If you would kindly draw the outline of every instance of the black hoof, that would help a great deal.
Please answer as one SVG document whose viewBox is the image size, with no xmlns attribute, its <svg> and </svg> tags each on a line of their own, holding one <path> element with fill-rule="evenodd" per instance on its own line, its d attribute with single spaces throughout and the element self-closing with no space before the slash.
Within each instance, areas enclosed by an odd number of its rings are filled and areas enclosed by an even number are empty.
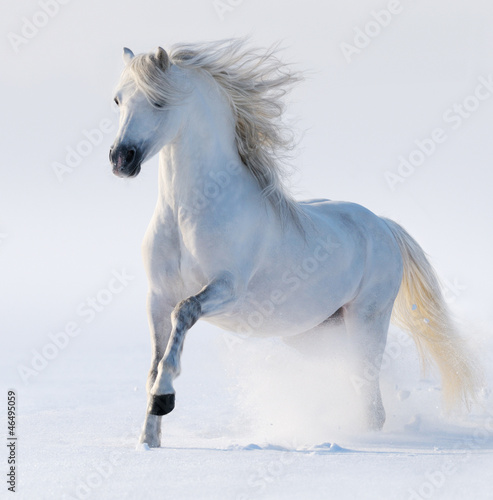
<svg viewBox="0 0 493 500">
<path fill-rule="evenodd" d="M 175 394 L 168 394 L 166 395 L 153 395 L 150 403 L 150 407 L 149 414 L 161 416 L 170 413 L 174 409 L 175 403 Z"/>
</svg>

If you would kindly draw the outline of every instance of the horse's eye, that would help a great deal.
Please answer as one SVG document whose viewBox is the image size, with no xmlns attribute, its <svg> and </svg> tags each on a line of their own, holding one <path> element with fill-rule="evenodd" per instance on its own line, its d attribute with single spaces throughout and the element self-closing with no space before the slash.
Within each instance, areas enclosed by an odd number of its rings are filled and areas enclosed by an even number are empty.
<svg viewBox="0 0 493 500">
<path fill-rule="evenodd" d="M 114 101 L 117 106 L 119 106 L 119 101 L 117 97 L 116 98 L 115 96 Z"/>
<path fill-rule="evenodd" d="M 153 105 L 155 108 L 162 109 L 163 107 L 163 105 L 159 103 L 155 102 L 154 101 Z"/>
</svg>

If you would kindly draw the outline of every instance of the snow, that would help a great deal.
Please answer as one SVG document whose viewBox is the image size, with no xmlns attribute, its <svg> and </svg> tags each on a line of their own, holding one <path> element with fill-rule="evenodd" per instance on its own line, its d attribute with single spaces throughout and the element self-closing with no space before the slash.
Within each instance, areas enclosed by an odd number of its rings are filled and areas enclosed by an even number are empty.
<svg viewBox="0 0 493 500">
<path fill-rule="evenodd" d="M 382 372 L 387 424 L 382 433 L 347 432 L 358 422 L 357 398 L 343 386 L 333 387 L 342 367 L 326 366 L 326 374 L 334 378 L 318 381 L 322 368 L 274 340 L 262 341 L 253 340 L 231 345 L 221 332 L 200 323 L 191 331 L 184 353 L 183 374 L 177 381 L 177 406 L 163 424 L 163 445 L 161 449 L 136 448 L 145 405 L 144 383 L 149 355 L 147 341 L 143 336 L 119 344 L 117 335 L 105 333 L 101 324 L 79 338 L 26 385 L 18 385 L 18 498 L 61 498 L 129 499 L 153 497 L 189 499 L 328 498 L 394 499 L 398 498 L 491 499 L 489 472 L 493 463 L 493 414 L 490 403 L 487 409 L 475 408 L 471 416 L 444 417 L 440 412 L 437 380 L 419 378 L 414 350 L 407 348 Z M 300 384 L 310 384 L 306 391 L 293 391 L 291 370 L 304 371 Z M 330 410 L 339 400 L 349 400 L 352 407 L 345 412 Z M 15 366 L 2 367 L 2 380 L 11 380 Z M 401 401 L 402 386 L 411 394 Z"/>
<path fill-rule="evenodd" d="M 10 2 L 0 23 L 5 37 L 0 50 L 4 67 L 0 79 L 3 100 L 0 127 L 3 136 L 0 211 L 1 415 L 6 415 L 7 389 L 17 391 L 17 499 L 138 499 L 142 498 L 211 499 L 492 499 L 493 405 L 488 389 L 470 414 L 443 415 L 436 373 L 421 375 L 415 349 L 395 328 L 391 330 L 381 386 L 388 419 L 382 432 L 370 435 L 361 429 L 361 408 L 350 379 L 350 359 L 335 333 L 323 355 L 308 360 L 276 340 L 238 339 L 199 321 L 185 342 L 182 374 L 176 382 L 177 406 L 165 419 L 161 449 L 135 449 L 146 406 L 145 380 L 151 357 L 145 308 L 146 282 L 141 263 L 140 242 L 156 201 L 156 159 L 149 161 L 136 179 L 125 181 L 112 176 L 107 154 L 117 128 L 111 93 L 119 75 L 123 45 L 139 52 L 178 41 L 216 39 L 251 33 L 254 44 L 267 45 L 281 39 L 287 48 L 282 56 L 310 74 L 293 94 L 289 114 L 303 135 L 293 180 L 297 197 L 342 199 L 357 202 L 404 225 L 426 249 L 444 282 L 448 300 L 484 368 L 487 387 L 493 383 L 491 291 L 493 272 L 491 223 L 493 174 L 491 130 L 493 98 L 485 98 L 458 123 L 455 106 L 473 105 L 477 86 L 491 75 L 492 9 L 487 1 L 401 2 L 404 9 L 348 64 L 339 44 L 352 43 L 356 28 L 363 29 L 386 3 L 365 0 L 344 4 L 340 2 L 222 2 L 230 6 L 219 17 L 213 1 L 155 2 L 68 2 L 16 52 L 6 35 L 21 32 L 24 17 L 32 20 L 42 2 Z M 392 191 L 383 174 L 397 169 L 401 156 L 407 159 L 438 128 L 447 136 L 420 166 Z M 86 154 L 59 177 L 53 166 L 64 162 L 87 139 Z M 132 276 L 118 293 L 103 293 L 117 272 Z M 27 371 L 44 350 L 51 357 L 33 374 Z M 0 498 L 11 498 L 5 481 L 0 488 Z M 46 348 L 56 337 L 64 348 Z M 7 472 L 7 449 L 0 470 Z M 94 297 L 102 299 L 97 310 L 92 307 Z"/>
</svg>

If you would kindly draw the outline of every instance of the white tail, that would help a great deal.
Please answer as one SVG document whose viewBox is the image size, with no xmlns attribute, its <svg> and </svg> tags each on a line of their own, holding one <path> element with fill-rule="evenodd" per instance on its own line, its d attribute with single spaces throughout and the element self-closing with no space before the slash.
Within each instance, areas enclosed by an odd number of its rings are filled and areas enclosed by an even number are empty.
<svg viewBox="0 0 493 500">
<path fill-rule="evenodd" d="M 468 407 L 475 400 L 482 381 L 481 371 L 463 340 L 458 334 L 443 297 L 438 278 L 425 253 L 416 241 L 397 223 L 388 219 L 384 219 L 394 236 L 400 249 L 403 261 L 403 277 L 400 289 L 394 304 L 391 321 L 401 328 L 410 333 L 418 349 L 424 370 L 431 359 L 436 364 L 441 374 L 443 397 L 446 409 L 450 409 L 463 403 Z"/>
</svg>

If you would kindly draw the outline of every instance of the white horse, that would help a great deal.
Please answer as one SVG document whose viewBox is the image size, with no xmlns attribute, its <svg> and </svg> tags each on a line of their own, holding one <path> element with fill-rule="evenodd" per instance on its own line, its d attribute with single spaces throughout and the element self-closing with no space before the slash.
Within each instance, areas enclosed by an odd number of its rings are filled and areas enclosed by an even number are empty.
<svg viewBox="0 0 493 500">
<path fill-rule="evenodd" d="M 377 216 L 357 204 L 319 200 L 297 202 L 282 188 L 283 154 L 291 144 L 282 126 L 283 94 L 299 78 L 278 60 L 274 50 L 260 53 L 245 47 L 244 41 L 232 41 L 176 46 L 168 53 L 163 49 L 135 56 L 130 49 L 124 49 L 125 67 L 116 91 L 115 101 L 120 108 L 120 126 L 109 156 L 116 176 L 136 177 L 144 161 L 159 152 L 159 198 L 142 246 L 149 283 L 148 312 L 153 347 L 151 367 L 147 382 L 148 406 L 140 442 L 156 448 L 160 445 L 161 417 L 174 409 L 175 397 L 173 382 L 180 372 L 180 358 L 186 333 L 198 319 L 204 319 L 229 331 L 291 338 L 327 325 L 329 317 L 341 319 L 356 348 L 361 378 L 367 365 L 380 366 L 391 317 L 414 337 L 424 361 L 430 354 L 440 370 L 447 402 L 469 401 L 477 389 L 478 375 L 448 315 L 435 273 L 419 245 L 397 223 Z M 362 394 L 369 429 L 382 429 L 385 419 L 378 378 L 365 381 Z"/>
</svg>

